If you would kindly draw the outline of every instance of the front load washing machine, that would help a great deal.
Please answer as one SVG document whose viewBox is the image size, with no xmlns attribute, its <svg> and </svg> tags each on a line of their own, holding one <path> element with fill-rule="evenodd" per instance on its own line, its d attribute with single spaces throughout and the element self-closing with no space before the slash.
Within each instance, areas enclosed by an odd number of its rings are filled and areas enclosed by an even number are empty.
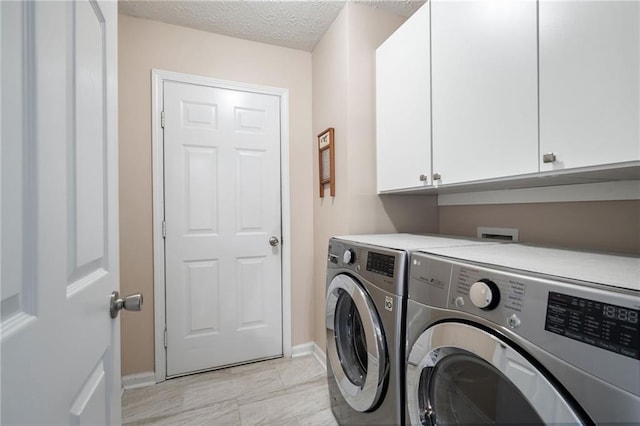
<svg viewBox="0 0 640 426">
<path fill-rule="evenodd" d="M 339 424 L 402 424 L 404 420 L 404 384 L 406 281 L 407 277 L 408 255 L 417 248 L 496 244 L 491 242 L 452 237 L 405 234 L 381 234 L 338 237 L 330 239 L 328 254 L 326 316 L 327 340 L 327 371 L 332 410 Z"/>
<path fill-rule="evenodd" d="M 640 258 L 508 244 L 467 248 L 438 249 L 412 255 L 409 281 L 407 309 L 407 349 L 406 383 L 408 422 L 421 425 L 456 424 L 638 424 L 640 417 Z"/>
</svg>

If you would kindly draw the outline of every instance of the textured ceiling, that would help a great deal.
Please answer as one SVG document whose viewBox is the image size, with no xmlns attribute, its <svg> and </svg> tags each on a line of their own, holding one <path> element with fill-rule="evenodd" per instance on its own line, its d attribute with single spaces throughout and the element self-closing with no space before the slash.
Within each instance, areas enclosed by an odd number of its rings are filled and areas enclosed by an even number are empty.
<svg viewBox="0 0 640 426">
<path fill-rule="evenodd" d="M 344 6 L 349 1 L 385 10 L 407 18 L 423 4 L 425 0 L 287 0 L 212 0 L 205 1 L 129 0 L 119 0 L 119 11 L 124 14 L 188 27 L 238 38 L 271 44 L 308 51 L 312 50 Z"/>
</svg>

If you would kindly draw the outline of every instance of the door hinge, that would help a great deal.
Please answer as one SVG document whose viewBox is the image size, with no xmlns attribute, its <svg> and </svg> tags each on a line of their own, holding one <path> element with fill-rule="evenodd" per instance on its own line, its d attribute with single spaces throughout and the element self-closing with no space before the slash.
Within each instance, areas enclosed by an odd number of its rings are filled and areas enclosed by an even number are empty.
<svg viewBox="0 0 640 426">
<path fill-rule="evenodd" d="M 164 334 L 164 347 L 167 348 L 167 330 L 165 327 Z"/>
<path fill-rule="evenodd" d="M 162 225 L 162 237 L 165 238 L 166 238 L 166 221 L 163 220 Z"/>
<path fill-rule="evenodd" d="M 165 110 L 161 111 L 161 127 L 164 128 L 165 126 L 165 111 L 163 111 Z"/>
</svg>

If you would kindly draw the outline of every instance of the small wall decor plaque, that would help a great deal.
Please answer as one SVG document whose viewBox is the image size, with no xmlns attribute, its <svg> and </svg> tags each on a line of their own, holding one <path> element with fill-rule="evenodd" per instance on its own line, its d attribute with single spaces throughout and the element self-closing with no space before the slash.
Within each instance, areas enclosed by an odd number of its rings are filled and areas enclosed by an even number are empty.
<svg viewBox="0 0 640 426">
<path fill-rule="evenodd" d="M 324 189 L 326 184 L 330 184 L 330 195 L 335 197 L 335 162 L 334 139 L 334 128 L 329 128 L 318 134 L 319 164 L 319 191 L 320 197 L 324 197 Z"/>
</svg>

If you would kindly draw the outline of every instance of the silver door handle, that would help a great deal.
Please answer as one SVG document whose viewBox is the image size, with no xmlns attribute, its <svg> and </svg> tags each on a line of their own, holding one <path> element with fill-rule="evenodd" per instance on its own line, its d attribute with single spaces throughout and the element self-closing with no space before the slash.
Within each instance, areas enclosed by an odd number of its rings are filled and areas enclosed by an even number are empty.
<svg viewBox="0 0 640 426">
<path fill-rule="evenodd" d="M 280 242 L 279 243 L 279 239 L 275 236 L 272 236 L 269 240 L 269 244 L 274 247 L 278 246 Z"/>
<path fill-rule="evenodd" d="M 143 303 L 143 297 L 141 293 L 134 294 L 127 296 L 123 299 L 120 296 L 118 291 L 113 291 L 110 298 L 110 312 L 111 318 L 116 318 L 118 315 L 120 310 L 124 309 L 130 311 L 141 311 Z"/>
<path fill-rule="evenodd" d="M 556 157 L 555 153 L 551 152 L 550 153 L 544 154 L 543 157 L 543 163 L 552 163 L 556 161 Z"/>
</svg>

